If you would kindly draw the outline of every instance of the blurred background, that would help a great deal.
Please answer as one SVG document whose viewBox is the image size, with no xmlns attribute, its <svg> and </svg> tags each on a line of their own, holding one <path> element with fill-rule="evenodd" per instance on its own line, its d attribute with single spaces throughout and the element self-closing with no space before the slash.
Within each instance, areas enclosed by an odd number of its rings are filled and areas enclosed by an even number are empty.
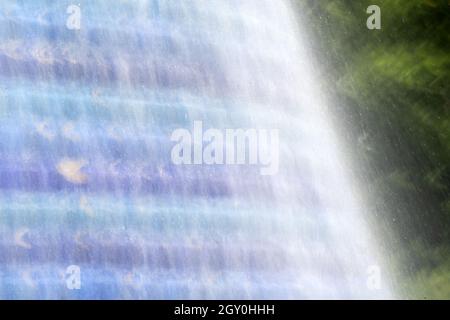
<svg viewBox="0 0 450 320">
<path fill-rule="evenodd" d="M 450 5 L 449 0 L 358 0 L 294 0 L 297 7 L 303 18 L 308 17 L 311 28 L 314 49 L 321 64 L 323 90 L 333 98 L 333 113 L 341 134 L 345 138 L 346 152 L 352 159 L 353 173 L 364 193 L 372 218 L 376 223 L 382 246 L 392 267 L 391 274 L 400 295 L 407 298 L 430 299 L 450 299 L 450 105 L 450 57 L 449 53 Z M 366 26 L 368 6 L 376 4 L 381 8 L 382 30 L 369 30 Z"/>
<path fill-rule="evenodd" d="M 0 298 L 76 299 L 285 298 L 387 298 L 450 299 L 450 181 L 449 52 L 450 8 L 448 0 L 248 0 L 173 1 L 163 0 L 77 1 L 82 17 L 79 30 L 67 27 L 70 1 L 0 1 Z M 188 128 L 199 119 L 209 128 L 279 128 L 282 132 L 280 175 L 264 178 L 252 167 L 178 167 L 170 160 L 171 134 L 177 128 Z M 366 283 L 367 269 L 379 265 L 387 287 L 374 293 Z M 369 5 L 381 7 L 381 30 L 369 30 L 366 25 Z M 75 291 L 66 284 L 68 266 L 80 267 L 83 284 Z"/>
</svg>

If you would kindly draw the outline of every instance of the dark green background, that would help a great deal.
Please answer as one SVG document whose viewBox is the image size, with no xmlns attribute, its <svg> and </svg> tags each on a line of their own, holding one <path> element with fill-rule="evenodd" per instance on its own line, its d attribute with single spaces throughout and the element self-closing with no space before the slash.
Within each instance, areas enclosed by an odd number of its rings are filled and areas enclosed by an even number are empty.
<svg viewBox="0 0 450 320">
<path fill-rule="evenodd" d="M 450 68 L 450 2 L 446 0 L 294 0 L 303 24 L 309 29 L 320 68 L 323 89 L 333 100 L 331 108 L 344 138 L 346 153 L 353 156 L 352 170 L 364 192 L 370 216 L 378 229 L 378 236 L 389 265 L 389 273 L 394 281 L 400 297 L 425 299 L 440 298 L 450 299 Z M 381 7 L 382 30 L 370 30 L 366 27 L 367 7 L 373 4 Z"/>
</svg>

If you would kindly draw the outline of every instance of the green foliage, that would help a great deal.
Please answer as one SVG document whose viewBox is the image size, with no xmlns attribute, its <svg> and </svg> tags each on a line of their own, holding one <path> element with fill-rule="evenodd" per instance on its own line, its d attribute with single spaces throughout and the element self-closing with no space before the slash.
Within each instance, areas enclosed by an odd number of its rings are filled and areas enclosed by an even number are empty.
<svg viewBox="0 0 450 320">
<path fill-rule="evenodd" d="M 420 268 L 411 272 L 405 277 L 400 277 L 397 281 L 396 285 L 399 292 L 405 297 L 417 299 L 450 299 L 450 256 L 449 248 L 446 246 L 432 248 L 414 243 L 413 248 L 409 250 L 408 254 L 414 254 L 414 257 L 409 257 L 410 261 L 413 258 L 416 265 L 420 266 Z M 404 260 L 406 263 L 408 260 Z"/>
<path fill-rule="evenodd" d="M 328 87 L 332 96 L 336 97 L 336 112 L 342 127 L 347 129 L 342 134 L 347 140 L 348 151 L 355 155 L 356 173 L 370 197 L 368 201 L 372 212 L 384 233 L 394 235 L 386 238 L 386 249 L 393 248 L 394 244 L 401 245 L 406 255 L 398 259 L 400 274 L 407 274 L 409 281 L 404 287 L 410 292 L 420 292 L 413 297 L 450 297 L 450 103 L 450 2 L 446 0 L 361 0 L 296 0 L 302 19 L 306 19 L 314 34 L 319 59 L 328 75 Z M 381 7 L 382 30 L 369 30 L 366 26 L 367 15 L 366 10 L 371 3 Z M 438 264 L 428 265 L 427 259 L 435 261 L 437 256 L 441 257 Z M 426 255 L 426 260 L 417 257 Z"/>
</svg>

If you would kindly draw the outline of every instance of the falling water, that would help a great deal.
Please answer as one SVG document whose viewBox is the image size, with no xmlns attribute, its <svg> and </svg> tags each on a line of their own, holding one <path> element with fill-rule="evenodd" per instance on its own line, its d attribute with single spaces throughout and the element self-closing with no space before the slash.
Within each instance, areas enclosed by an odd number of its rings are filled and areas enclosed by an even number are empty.
<svg viewBox="0 0 450 320">
<path fill-rule="evenodd" d="M 389 297 L 386 286 L 371 288 L 368 270 L 381 264 L 366 229 L 364 213 L 346 173 L 347 168 L 326 115 L 326 102 L 319 89 L 305 31 L 301 28 L 288 1 L 258 0 L 177 1 L 163 0 L 115 1 L 76 1 L 81 9 L 81 29 L 67 28 L 67 4 L 60 1 L 1 1 L 0 10 L 0 298 L 140 298 L 172 299 L 233 298 L 276 299 Z M 250 128 L 280 130 L 278 174 L 263 176 L 257 167 L 248 165 L 175 165 L 171 160 L 171 133 L 178 128 L 192 129 L 194 121 L 202 121 L 205 129 Z M 70 286 L 69 266 L 79 267 L 80 289 Z"/>
</svg>

